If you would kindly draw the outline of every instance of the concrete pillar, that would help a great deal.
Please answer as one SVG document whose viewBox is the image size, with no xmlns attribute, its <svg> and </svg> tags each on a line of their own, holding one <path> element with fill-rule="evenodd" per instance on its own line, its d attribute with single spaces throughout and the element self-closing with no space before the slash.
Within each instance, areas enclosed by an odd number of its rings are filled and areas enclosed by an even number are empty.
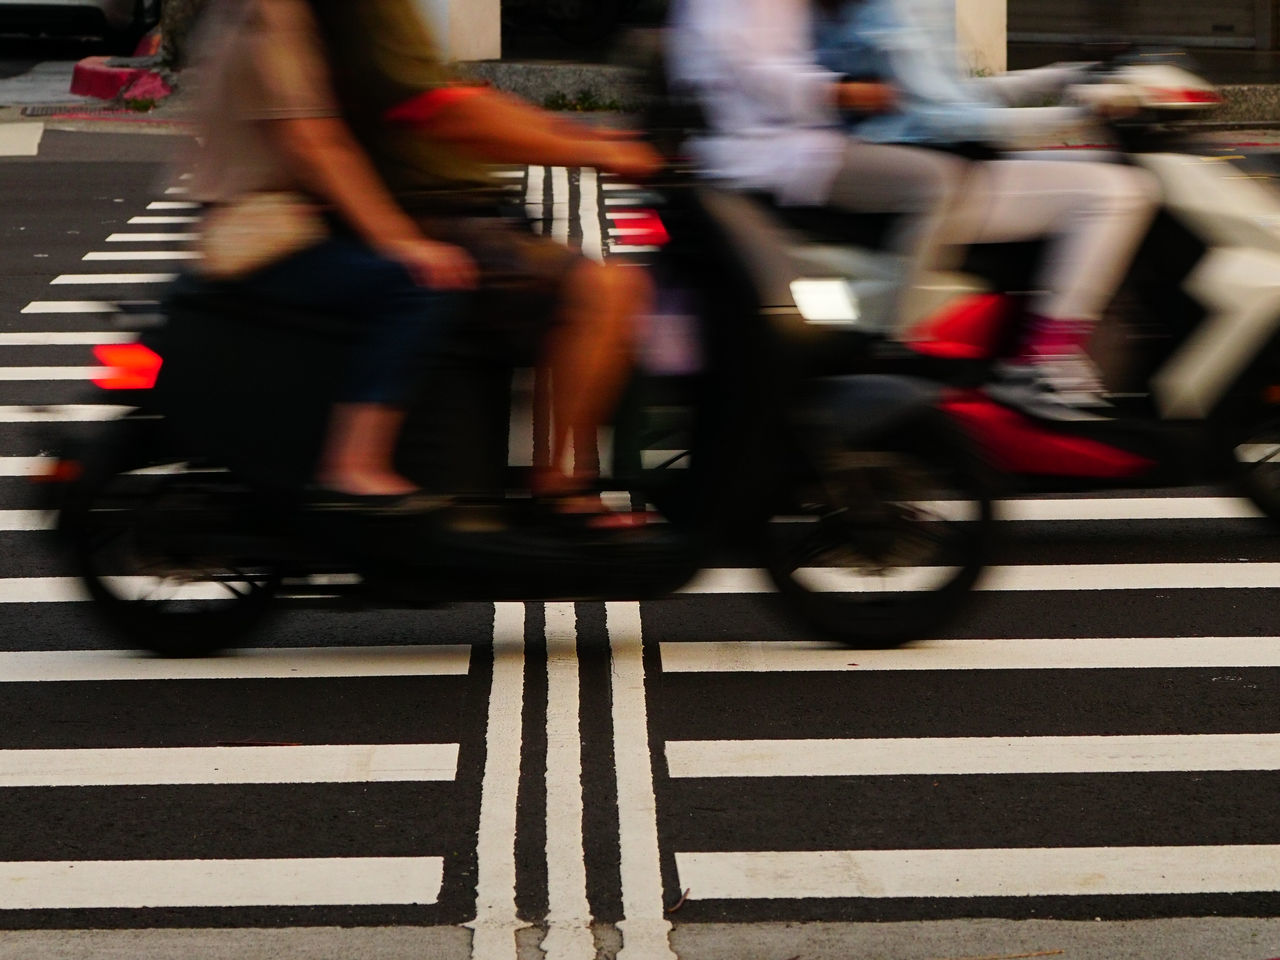
<svg viewBox="0 0 1280 960">
<path fill-rule="evenodd" d="M 496 59 L 501 56 L 501 21 L 500 0 L 415 0 L 430 23 L 447 58 L 453 60 L 479 60 Z"/>
<path fill-rule="evenodd" d="M 980 75 L 991 75 L 1005 72 L 1007 68 L 1007 0 L 955 0 L 957 43 L 962 56 L 967 58 L 970 72 Z"/>
</svg>

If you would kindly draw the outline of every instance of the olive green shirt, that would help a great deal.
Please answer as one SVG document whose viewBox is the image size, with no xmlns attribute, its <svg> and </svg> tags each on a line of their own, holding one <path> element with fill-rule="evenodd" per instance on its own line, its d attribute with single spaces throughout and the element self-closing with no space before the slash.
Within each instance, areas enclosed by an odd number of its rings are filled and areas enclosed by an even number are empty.
<svg viewBox="0 0 1280 960">
<path fill-rule="evenodd" d="M 393 193 L 408 209 L 432 207 L 435 202 L 476 187 L 495 187 L 487 165 L 449 143 L 432 138 L 429 131 L 390 123 L 383 118 L 387 111 L 432 90 L 457 84 L 460 80 L 443 61 L 438 45 L 412 0 L 311 0 L 330 53 L 335 85 L 347 119 Z"/>
</svg>

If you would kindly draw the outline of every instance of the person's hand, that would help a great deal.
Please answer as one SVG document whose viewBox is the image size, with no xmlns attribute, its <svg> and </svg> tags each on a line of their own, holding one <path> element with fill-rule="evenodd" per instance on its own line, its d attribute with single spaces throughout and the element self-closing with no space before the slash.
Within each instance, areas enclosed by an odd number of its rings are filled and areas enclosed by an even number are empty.
<svg viewBox="0 0 1280 960">
<path fill-rule="evenodd" d="M 381 252 L 404 267 L 418 285 L 432 289 L 441 290 L 458 290 L 473 289 L 478 283 L 478 267 L 468 252 L 457 246 L 424 238 L 394 241 L 381 245 Z"/>
<path fill-rule="evenodd" d="M 595 159 L 591 165 L 629 180 L 645 180 L 657 174 L 662 168 L 665 162 L 662 156 L 649 144 L 637 141 L 625 140 L 599 141 L 594 146 Z"/>
<path fill-rule="evenodd" d="M 895 93 L 891 85 L 875 82 L 843 81 L 837 85 L 836 99 L 839 109 L 861 113 L 884 113 L 893 109 L 896 103 Z"/>
</svg>

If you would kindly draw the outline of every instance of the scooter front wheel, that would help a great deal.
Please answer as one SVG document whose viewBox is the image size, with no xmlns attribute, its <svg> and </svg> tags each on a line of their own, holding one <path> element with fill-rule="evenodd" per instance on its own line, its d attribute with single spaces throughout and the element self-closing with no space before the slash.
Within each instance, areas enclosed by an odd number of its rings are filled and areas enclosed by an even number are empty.
<svg viewBox="0 0 1280 960">
<path fill-rule="evenodd" d="M 244 532 L 251 494 L 220 472 L 193 470 L 184 463 L 164 463 L 157 435 L 161 422 L 151 419 L 118 421 L 112 436 L 85 459 L 84 472 L 61 510 L 60 529 L 68 543 L 81 580 L 101 620 L 127 642 L 165 656 L 202 656 L 239 644 L 269 613 L 281 576 L 262 538 Z"/>
<path fill-rule="evenodd" d="M 819 634 L 857 648 L 889 647 L 934 634 L 962 607 L 984 566 L 994 530 L 987 469 L 963 433 L 940 412 L 932 409 L 878 441 L 853 448 L 826 451 L 810 479 L 798 484 L 789 513 L 774 517 L 768 528 L 769 571 L 779 591 L 805 622 Z"/>
</svg>

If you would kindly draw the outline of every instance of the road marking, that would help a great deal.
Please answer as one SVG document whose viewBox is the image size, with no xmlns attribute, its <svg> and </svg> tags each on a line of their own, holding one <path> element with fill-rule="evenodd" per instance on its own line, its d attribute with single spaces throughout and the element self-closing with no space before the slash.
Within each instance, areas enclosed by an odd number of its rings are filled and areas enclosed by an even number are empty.
<svg viewBox="0 0 1280 960">
<path fill-rule="evenodd" d="M 123 273 L 119 274 L 63 274 L 50 281 L 52 285 L 103 285 L 126 284 L 152 284 L 167 283 L 177 278 L 177 274 L 167 273 Z"/>
<path fill-rule="evenodd" d="M 661 247 L 644 245 L 611 244 L 610 249 L 610 253 L 619 255 L 628 254 L 649 253 L 658 251 Z"/>
<path fill-rule="evenodd" d="M 663 889 L 651 752 L 648 731 L 640 604 L 632 602 L 613 602 L 605 604 L 611 656 L 612 719 L 619 820 L 620 870 L 623 918 L 617 925 L 624 941 L 617 960 L 676 960 L 669 941 L 672 926 L 664 912 Z"/>
<path fill-rule="evenodd" d="M 438 646 L 275 648 L 238 649 L 234 657 L 183 659 L 158 658 L 148 654 L 133 654 L 111 650 L 65 651 L 32 651 L 0 653 L 0 683 L 42 683 L 199 680 L 294 679 L 378 677 L 467 676 L 470 666 L 471 646 L 446 645 Z"/>
<path fill-rule="evenodd" d="M 525 609 L 522 603 L 496 603 L 494 612 L 493 667 L 486 732 L 486 749 L 477 840 L 476 917 L 467 925 L 473 932 L 471 955 L 476 960 L 516 960 L 518 953 L 516 932 L 528 926 L 519 919 L 516 897 L 517 872 L 515 852 L 522 739 L 525 654 L 524 649 Z"/>
<path fill-rule="evenodd" d="M 115 233 L 108 236 L 105 242 L 114 243 L 143 243 L 181 241 L 193 241 L 199 239 L 200 233 L 180 232 L 170 233 Z"/>
<path fill-rule="evenodd" d="M 579 670 L 576 645 L 576 610 L 572 601 L 545 604 L 548 686 L 547 700 L 546 815 L 546 858 L 548 890 L 547 932 L 541 945 L 545 955 L 560 960 L 594 960 L 596 953 L 586 886 L 583 816 Z"/>
<path fill-rule="evenodd" d="M 0 863 L 0 883 L 4 909 L 70 909 L 413 904 L 433 904 L 438 900 L 443 878 L 443 857 L 413 858 L 327 858 L 220 860 L 41 861 Z"/>
<path fill-rule="evenodd" d="M 676 853 L 680 884 L 700 900 L 733 899 L 1000 897 L 1234 893 L 1280 890 L 1280 845 L 1238 846 L 1122 847 L 827 851 L 724 853 Z"/>
<path fill-rule="evenodd" d="M 1280 587 L 1280 563 L 1225 562 L 1221 563 L 1138 563 L 1055 565 L 994 566 L 986 569 L 974 590 L 994 592 L 1173 589 L 1263 589 Z M 837 568 L 806 568 L 800 572 L 811 589 L 820 592 L 880 592 L 911 589 L 904 579 L 923 580 L 939 568 L 916 567 L 907 569 L 901 576 L 851 580 L 846 572 Z M 766 571 L 747 568 L 709 568 L 702 571 L 679 592 L 686 594 L 754 594 L 775 592 Z"/>
<path fill-rule="evenodd" d="M 568 244 L 570 229 L 570 218 L 568 204 L 570 186 L 568 169 L 564 167 L 555 167 L 551 169 L 552 191 L 552 219 L 550 232 L 551 238 L 562 244 Z"/>
<path fill-rule="evenodd" d="M 34 510 L 0 510 L 0 532 L 43 531 L 54 529 L 56 516 L 52 511 Z"/>
<path fill-rule="evenodd" d="M 42 406 L 20 405 L 0 405 L 0 423 L 57 422 L 97 422 L 115 419 L 124 415 L 134 408 L 125 406 L 104 404 L 88 404 L 86 405 L 46 405 Z"/>
<path fill-rule="evenodd" d="M 202 254 L 194 251 L 138 251 L 131 250 L 127 251 L 103 251 L 87 253 L 81 260 L 86 261 L 160 261 L 183 260 L 197 260 L 202 258 Z"/>
<path fill-rule="evenodd" d="M 581 250 L 585 257 L 602 263 L 605 257 L 603 239 L 600 226 L 598 177 L 594 169 L 583 169 L 580 173 L 580 199 L 579 220 L 582 232 Z"/>
<path fill-rule="evenodd" d="M 1112 520 L 1184 519 L 1250 519 L 1262 517 L 1262 513 L 1247 499 L 1231 497 L 1154 497 L 1150 498 L 1100 498 L 1025 500 L 1015 499 L 996 501 L 995 506 L 996 519 L 1006 521 Z"/>
<path fill-rule="evenodd" d="M 1026 774 L 1280 770 L 1280 734 L 1248 734 L 1244 735 L 1174 735 L 840 739 L 792 740 L 672 741 L 664 744 L 670 776 L 677 778 L 742 777 L 817 777 Z"/>
<path fill-rule="evenodd" d="M 93 345 L 132 342 L 138 338 L 136 333 L 125 331 L 103 331 L 66 332 L 48 332 L 0 333 L 0 346 L 40 346 Z"/>
<path fill-rule="evenodd" d="M 127 221 L 128 225 L 159 225 L 192 224 L 200 222 L 200 217 L 184 216 L 134 216 Z"/>
<path fill-rule="evenodd" d="M 0 157 L 37 156 L 44 131 L 44 123 L 31 123 L 20 122 L 0 124 Z"/>
<path fill-rule="evenodd" d="M 929 640 L 903 648 L 884 650 L 852 650 L 818 645 L 808 641 L 663 643 L 661 649 L 663 673 L 756 672 L 841 672 L 949 670 L 1139 669 L 1223 667 L 1280 667 L 1280 637 L 1177 637 L 1167 638 L 1007 639 L 959 639 Z"/>
<path fill-rule="evenodd" d="M 342 744 L 279 746 L 0 750 L 0 788 L 110 786 L 153 784 L 174 785 L 403 782 L 452 781 L 457 775 L 458 744 Z"/>
<path fill-rule="evenodd" d="M 48 471 L 55 458 L 42 456 L 34 457 L 18 457 L 6 456 L 0 458 L 0 477 L 28 477 L 42 475 Z"/>
<path fill-rule="evenodd" d="M 199 209 L 203 204 L 190 201 L 156 201 L 148 204 L 146 209 L 158 211 L 165 210 L 186 210 Z"/>
<path fill-rule="evenodd" d="M 165 194 L 170 195 L 184 195 L 190 193 L 190 188 L 183 186 L 171 186 L 165 190 Z"/>
<path fill-rule="evenodd" d="M 547 233 L 544 217 L 543 200 L 545 186 L 546 170 L 544 166 L 535 165 L 529 167 L 526 183 L 526 215 L 532 221 L 535 231 L 542 235 Z"/>
<path fill-rule="evenodd" d="M 0 367 L 0 381 L 20 382 L 25 381 L 49 381 L 92 380 L 110 373 L 110 368 L 95 366 L 25 366 L 21 367 Z"/>
<path fill-rule="evenodd" d="M 82 313 L 115 313 L 118 309 L 118 305 L 112 302 L 100 301 L 32 301 L 20 313 L 27 314 L 59 314 Z"/>
</svg>

